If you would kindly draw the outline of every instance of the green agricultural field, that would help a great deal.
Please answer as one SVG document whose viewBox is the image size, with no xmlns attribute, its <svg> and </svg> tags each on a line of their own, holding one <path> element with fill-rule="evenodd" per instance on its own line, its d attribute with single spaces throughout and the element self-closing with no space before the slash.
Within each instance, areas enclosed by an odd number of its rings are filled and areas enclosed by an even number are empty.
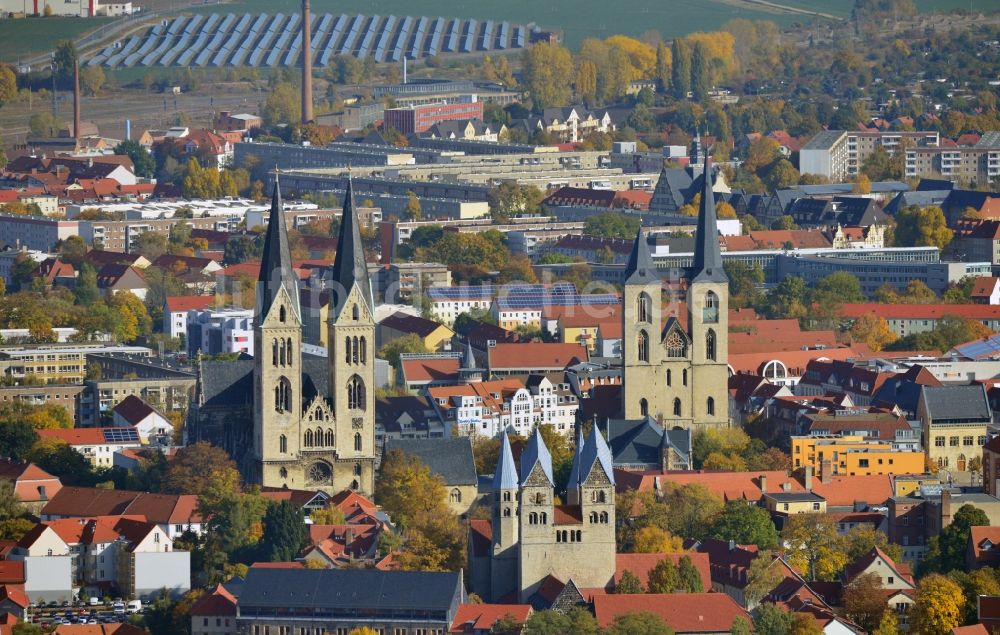
<svg viewBox="0 0 1000 635">
<path fill-rule="evenodd" d="M 0 20 L 0 62 L 14 64 L 23 59 L 29 58 L 53 49 L 56 42 L 62 39 L 75 39 L 113 20 L 109 18 L 77 18 L 52 17 L 48 18 L 10 19 Z"/>
</svg>

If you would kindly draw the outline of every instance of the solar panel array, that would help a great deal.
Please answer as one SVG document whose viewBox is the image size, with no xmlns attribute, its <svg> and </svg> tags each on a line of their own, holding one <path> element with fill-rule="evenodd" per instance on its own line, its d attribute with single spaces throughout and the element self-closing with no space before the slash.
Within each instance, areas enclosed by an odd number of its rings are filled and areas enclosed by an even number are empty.
<svg viewBox="0 0 1000 635">
<path fill-rule="evenodd" d="M 302 56 L 301 15 L 234 14 L 187 15 L 163 20 L 141 35 L 132 35 L 101 50 L 87 60 L 85 64 L 111 68 L 193 66 L 235 67 L 244 66 L 291 67 L 299 64 Z M 400 62 L 404 56 L 411 60 L 448 53 L 473 53 L 524 48 L 526 40 L 527 27 L 503 22 L 405 16 L 355 16 L 323 14 L 312 16 L 312 44 L 315 64 L 319 67 L 327 66 L 335 55 L 352 55 L 361 59 L 370 56 L 377 62 Z"/>
<path fill-rule="evenodd" d="M 137 431 L 131 427 L 109 427 L 101 429 L 104 437 L 105 443 L 111 444 L 128 443 L 139 443 L 140 440 Z"/>
<path fill-rule="evenodd" d="M 592 306 L 617 304 L 621 301 L 617 294 L 579 294 L 575 293 L 562 295 L 558 294 L 532 295 L 520 296 L 516 295 L 496 298 L 497 305 L 501 310 L 536 309 L 549 306 L 576 306 L 585 305 Z"/>
</svg>

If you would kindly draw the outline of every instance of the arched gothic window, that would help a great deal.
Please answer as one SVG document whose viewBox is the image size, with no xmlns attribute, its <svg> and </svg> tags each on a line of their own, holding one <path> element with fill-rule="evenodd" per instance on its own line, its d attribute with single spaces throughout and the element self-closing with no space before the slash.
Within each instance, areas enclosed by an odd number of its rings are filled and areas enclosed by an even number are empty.
<svg viewBox="0 0 1000 635">
<path fill-rule="evenodd" d="M 706 403 L 707 414 L 710 416 L 715 416 L 715 403 L 713 397 L 708 397 Z"/>
<path fill-rule="evenodd" d="M 547 513 L 545 512 L 541 512 L 540 515 L 540 523 L 544 525 L 547 524 Z"/>
<path fill-rule="evenodd" d="M 686 369 L 682 369 L 682 384 L 685 386 L 689 385 L 688 384 L 688 370 Z"/>
<path fill-rule="evenodd" d="M 646 331 L 643 330 L 639 332 L 637 340 L 637 347 L 638 361 L 645 362 L 649 362 L 649 339 Z"/>
<path fill-rule="evenodd" d="M 679 398 L 675 398 L 673 404 L 673 410 L 674 416 L 680 417 L 682 412 L 681 401 Z"/>
<path fill-rule="evenodd" d="M 360 376 L 354 375 L 348 380 L 347 387 L 347 391 L 348 409 L 353 409 L 366 410 L 366 396 L 364 383 Z"/>
<path fill-rule="evenodd" d="M 608 524 L 609 522 L 609 516 L 608 512 L 601 512 L 600 515 L 600 522 L 603 524 Z"/>
<path fill-rule="evenodd" d="M 666 372 L 666 385 L 671 387 L 672 383 L 672 373 L 671 369 L 667 369 Z"/>
<path fill-rule="evenodd" d="M 593 524 L 598 522 L 598 514 L 596 511 L 590 513 L 589 518 L 590 523 Z"/>
<path fill-rule="evenodd" d="M 366 353 L 367 349 L 366 344 L 366 338 L 363 336 L 361 336 L 359 341 L 360 343 L 360 352 L 359 359 L 361 364 L 366 364 Z"/>
<path fill-rule="evenodd" d="M 716 335 L 714 330 L 710 329 L 706 332 L 706 358 L 711 361 L 716 361 Z"/>
<path fill-rule="evenodd" d="M 593 493 L 593 502 L 598 503 L 606 503 L 606 493 L 602 490 L 598 490 Z"/>
<path fill-rule="evenodd" d="M 461 492 L 457 487 L 451 490 L 449 497 L 449 501 L 452 503 L 462 503 L 462 497 Z"/>
<path fill-rule="evenodd" d="M 277 338 L 272 338 L 272 362 L 274 366 L 278 366 L 278 355 L 279 357 L 278 348 L 278 342 Z"/>
<path fill-rule="evenodd" d="M 703 310 L 703 321 L 706 323 L 717 323 L 719 318 L 719 297 L 713 291 L 709 291 L 705 296 Z"/>
<path fill-rule="evenodd" d="M 648 402 L 645 398 L 641 398 L 639 403 L 640 407 L 640 414 L 644 417 L 648 416 Z"/>
<path fill-rule="evenodd" d="M 292 339 L 288 338 L 286 341 L 286 348 L 287 364 L 292 367 L 293 361 L 293 348 Z"/>
<path fill-rule="evenodd" d="M 352 338 L 352 364 L 359 364 L 359 341 L 357 336 Z"/>
<path fill-rule="evenodd" d="M 529 524 L 533 525 L 538 524 L 538 515 L 536 512 L 532 512 L 530 513 L 529 514 Z"/>
<path fill-rule="evenodd" d="M 287 318 L 287 314 L 286 309 L 284 305 L 282 305 L 279 309 L 279 320 L 281 323 L 285 323 Z"/>
<path fill-rule="evenodd" d="M 291 388 L 289 380 L 284 377 L 280 377 L 274 389 L 275 397 L 275 410 L 279 412 L 291 411 Z"/>
<path fill-rule="evenodd" d="M 281 478 L 287 478 L 288 474 L 288 472 L 286 468 L 282 467 L 279 471 L 279 474 Z"/>
<path fill-rule="evenodd" d="M 351 345 L 351 336 L 345 336 L 345 361 L 347 364 L 351 364 L 351 352 L 352 354 Z"/>
<path fill-rule="evenodd" d="M 506 502 L 511 502 L 512 498 L 511 499 L 511 494 L 509 491 L 505 491 L 504 493 L 503 491 L 503 501 Z"/>
<path fill-rule="evenodd" d="M 355 433 L 354 444 L 354 450 L 360 452 L 362 449 L 362 438 L 360 433 Z"/>
<path fill-rule="evenodd" d="M 507 508 L 504 508 L 503 513 L 504 517 L 511 517 L 511 510 L 509 507 L 505 507 Z"/>
<path fill-rule="evenodd" d="M 312 447 L 313 443 L 313 433 L 311 429 L 307 429 L 304 435 L 304 439 L 303 443 L 304 447 Z"/>
<path fill-rule="evenodd" d="M 319 421 L 323 420 L 323 413 L 321 408 L 317 408 L 315 411 L 315 421 Z"/>
<path fill-rule="evenodd" d="M 314 441 L 316 446 L 324 446 L 324 437 L 322 428 L 317 427 L 315 431 Z"/>
<path fill-rule="evenodd" d="M 279 346 L 279 356 L 280 361 L 279 363 L 283 368 L 286 364 L 286 354 L 287 348 L 284 344 L 284 340 Z"/>
<path fill-rule="evenodd" d="M 282 453 L 287 453 L 288 449 L 287 448 L 287 436 L 283 434 L 279 436 L 279 451 Z"/>
<path fill-rule="evenodd" d="M 647 323 L 652 321 L 651 298 L 647 293 L 641 292 L 637 299 L 637 321 L 640 323 Z"/>
<path fill-rule="evenodd" d="M 682 358 L 686 356 L 686 344 L 684 339 L 678 331 L 674 330 L 668 335 L 665 343 L 667 356 L 671 358 Z"/>
<path fill-rule="evenodd" d="M 325 438 L 324 443 L 327 447 L 333 447 L 335 444 L 334 432 L 333 429 L 328 429 L 325 434 Z"/>
<path fill-rule="evenodd" d="M 357 476 L 361 476 L 362 474 L 362 466 L 360 463 L 356 463 L 354 467 L 354 475 Z"/>
<path fill-rule="evenodd" d="M 355 320 L 359 320 L 360 318 L 360 310 L 358 305 L 354 304 L 352 308 L 352 319 Z"/>
</svg>

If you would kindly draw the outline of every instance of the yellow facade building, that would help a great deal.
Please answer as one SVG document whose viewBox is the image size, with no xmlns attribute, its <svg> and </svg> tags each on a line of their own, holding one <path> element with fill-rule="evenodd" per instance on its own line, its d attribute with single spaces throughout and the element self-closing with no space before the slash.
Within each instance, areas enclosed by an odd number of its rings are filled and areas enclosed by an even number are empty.
<svg viewBox="0 0 1000 635">
<path fill-rule="evenodd" d="M 828 462 L 833 475 L 877 475 L 922 474 L 925 470 L 925 456 L 923 451 L 903 450 L 895 449 L 892 444 L 887 442 L 865 440 L 864 436 L 797 436 L 791 438 L 792 461 L 794 470 L 809 467 L 818 472 L 824 462 Z"/>
</svg>

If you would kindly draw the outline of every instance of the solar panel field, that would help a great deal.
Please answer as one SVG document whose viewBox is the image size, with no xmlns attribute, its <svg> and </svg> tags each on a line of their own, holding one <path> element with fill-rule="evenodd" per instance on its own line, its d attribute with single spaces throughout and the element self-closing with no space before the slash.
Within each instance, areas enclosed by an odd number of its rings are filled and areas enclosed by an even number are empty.
<svg viewBox="0 0 1000 635">
<path fill-rule="evenodd" d="M 198 67 L 281 67 L 298 65 L 302 52 L 301 16 L 297 13 L 287 14 L 273 13 L 194 14 L 165 19 L 147 30 L 112 43 L 85 61 L 87 65 L 113 68 L 189 66 Z M 387 15 L 313 14 L 311 24 L 313 56 L 319 66 L 326 66 L 334 55 L 350 55 L 360 58 L 372 57 L 376 62 L 399 62 L 405 57 L 415 60 L 432 55 L 504 51 L 522 48 L 527 40 L 527 26 L 504 21 Z"/>
</svg>

